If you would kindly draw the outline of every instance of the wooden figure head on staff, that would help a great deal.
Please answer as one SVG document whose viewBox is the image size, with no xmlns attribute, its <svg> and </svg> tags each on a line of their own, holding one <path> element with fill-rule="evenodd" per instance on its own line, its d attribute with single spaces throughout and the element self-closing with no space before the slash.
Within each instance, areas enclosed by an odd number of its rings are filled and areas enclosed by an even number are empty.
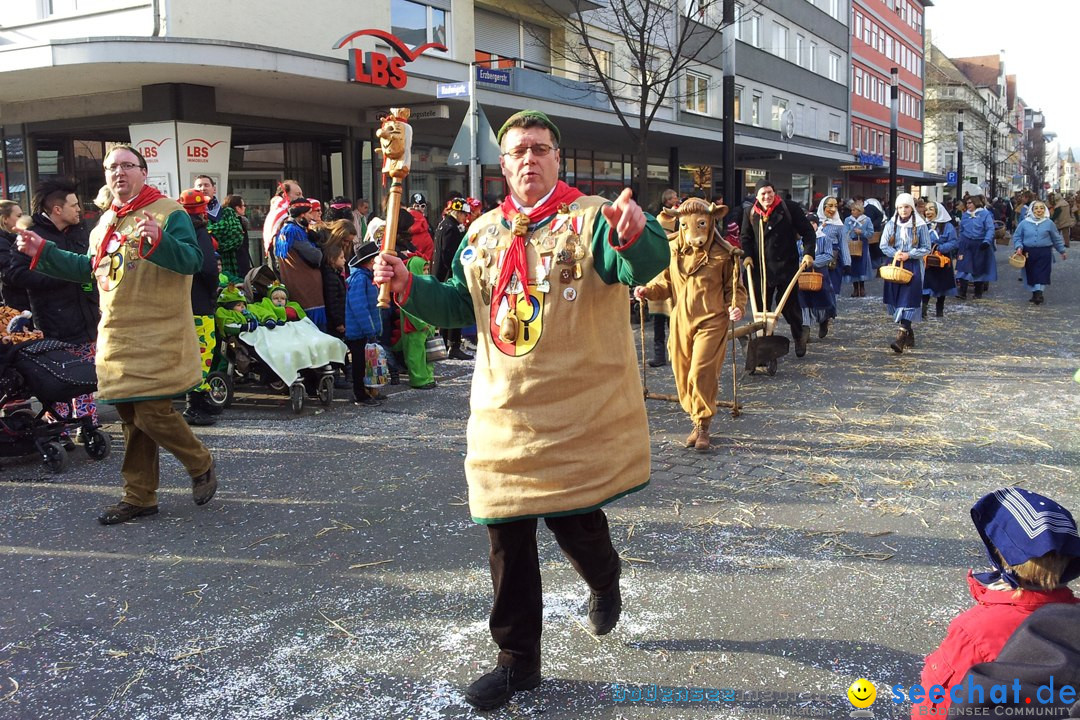
<svg viewBox="0 0 1080 720">
<path fill-rule="evenodd" d="M 399 213 L 403 188 L 402 183 L 409 173 L 411 158 L 412 128 L 408 123 L 411 112 L 408 108 L 390 108 L 390 114 L 384 117 L 380 129 L 375 133 L 381 143 L 378 150 L 383 156 L 382 172 L 391 178 L 391 183 L 386 210 L 386 222 L 382 245 L 382 252 L 387 253 L 395 252 Z M 378 307 L 385 308 L 390 307 L 390 293 L 389 286 L 385 284 L 380 287 Z"/>
</svg>

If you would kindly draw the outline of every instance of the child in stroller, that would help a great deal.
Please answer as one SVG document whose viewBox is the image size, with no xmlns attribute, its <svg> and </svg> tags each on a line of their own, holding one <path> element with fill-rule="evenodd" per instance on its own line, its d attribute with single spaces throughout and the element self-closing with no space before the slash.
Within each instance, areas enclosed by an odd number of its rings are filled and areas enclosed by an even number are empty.
<svg viewBox="0 0 1080 720">
<path fill-rule="evenodd" d="M 85 358 L 75 352 L 75 347 L 58 341 L 41 339 L 14 345 L 6 343 L 0 345 L 0 457 L 15 457 L 38 453 L 46 467 L 54 473 L 62 472 L 68 466 L 69 458 L 65 443 L 65 433 L 79 429 L 87 453 L 93 460 L 102 460 L 110 454 L 111 438 L 95 426 L 91 417 L 86 416 L 69 421 L 51 421 L 45 416 L 60 417 L 56 410 L 57 404 L 70 402 L 75 397 L 96 391 L 96 374 L 93 361 Z M 31 402 L 35 397 L 42 409 L 35 414 Z"/>
<path fill-rule="evenodd" d="M 225 406 L 232 404 L 236 383 L 257 382 L 278 391 L 287 389 L 294 412 L 301 412 L 307 395 L 317 396 L 323 405 L 329 406 L 333 400 L 333 363 L 343 364 L 347 348 L 343 342 L 322 332 L 306 316 L 290 322 L 283 320 L 261 303 L 248 304 L 249 298 L 234 285 L 229 285 L 220 293 L 216 312 L 221 351 L 207 380 L 210 387 L 209 398 L 211 402 Z"/>
</svg>

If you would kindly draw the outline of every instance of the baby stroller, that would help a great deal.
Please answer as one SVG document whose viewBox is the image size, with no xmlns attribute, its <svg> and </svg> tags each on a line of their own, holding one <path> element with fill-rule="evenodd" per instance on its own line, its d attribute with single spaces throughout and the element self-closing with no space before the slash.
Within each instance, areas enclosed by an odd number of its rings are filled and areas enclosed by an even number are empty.
<svg viewBox="0 0 1080 720">
<path fill-rule="evenodd" d="M 285 323 L 272 329 L 263 326 L 236 336 L 220 337 L 211 371 L 207 377 L 209 402 L 221 407 L 230 407 L 235 396 L 236 386 L 248 383 L 266 386 L 275 391 L 287 391 L 293 411 L 300 414 L 308 396 L 316 396 L 325 407 L 331 405 L 334 398 L 334 371 L 331 363 L 343 364 L 347 348 L 344 343 L 320 331 L 309 319 Z M 267 265 L 250 270 L 244 280 L 245 296 L 254 301 L 260 300 L 276 276 Z"/>
<path fill-rule="evenodd" d="M 96 374 L 93 361 L 76 355 L 74 346 L 58 341 L 44 339 L 0 347 L 0 457 L 15 457 L 39 453 L 45 466 L 54 473 L 62 472 L 70 462 L 63 434 L 73 430 L 80 431 L 88 457 L 101 461 L 109 455 L 111 447 L 110 437 L 95 426 L 89 416 L 67 421 L 49 421 L 45 416 L 59 417 L 56 404 L 70 402 L 75 396 L 96 392 Z M 30 402 L 33 397 L 39 401 L 42 409 L 35 414 Z"/>
</svg>

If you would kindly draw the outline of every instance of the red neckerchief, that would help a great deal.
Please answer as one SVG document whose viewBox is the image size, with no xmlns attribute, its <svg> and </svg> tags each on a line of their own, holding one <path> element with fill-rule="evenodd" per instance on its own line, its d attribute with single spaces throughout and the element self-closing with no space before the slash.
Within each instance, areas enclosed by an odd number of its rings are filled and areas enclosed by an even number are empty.
<svg viewBox="0 0 1080 720">
<path fill-rule="evenodd" d="M 157 188 L 145 184 L 141 191 L 133 198 L 123 205 L 117 205 L 115 200 L 111 208 L 115 216 L 106 229 L 95 255 L 92 269 L 96 270 L 106 253 L 106 249 L 112 236 L 120 222 L 129 215 L 149 205 L 164 196 Z"/>
<path fill-rule="evenodd" d="M 551 194 L 545 202 L 535 207 L 528 213 L 522 213 L 508 195 L 499 207 L 503 217 L 513 228 L 515 215 L 526 214 L 531 225 L 546 219 L 557 212 L 560 205 L 570 203 L 583 196 L 582 192 L 569 186 L 560 180 Z M 529 300 L 528 283 L 528 268 L 524 236 L 515 235 L 505 254 L 496 285 L 493 298 L 501 298 L 506 291 L 512 278 L 516 274 L 522 286 L 525 299 Z"/>
<path fill-rule="evenodd" d="M 779 196 L 774 195 L 773 203 L 766 209 L 762 209 L 760 205 L 756 200 L 753 206 L 752 212 L 762 216 L 764 220 L 768 220 L 771 214 L 781 203 Z"/>
</svg>

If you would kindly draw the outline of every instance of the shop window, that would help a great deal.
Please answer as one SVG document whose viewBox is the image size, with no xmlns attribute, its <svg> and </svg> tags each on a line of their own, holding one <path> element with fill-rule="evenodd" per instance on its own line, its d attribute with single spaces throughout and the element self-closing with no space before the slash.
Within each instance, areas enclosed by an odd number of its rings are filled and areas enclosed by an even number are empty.
<svg viewBox="0 0 1080 720">
<path fill-rule="evenodd" d="M 782 117 L 788 106 L 788 102 L 786 99 L 774 98 L 772 102 L 771 111 L 771 126 L 773 130 L 780 130 Z"/>
<path fill-rule="evenodd" d="M 450 48 L 449 27 L 449 2 L 441 0 L 430 0 L 426 3 L 415 2 L 411 0 L 391 0 L 391 32 L 407 44 L 414 47 L 430 42 L 438 42 Z"/>
</svg>

